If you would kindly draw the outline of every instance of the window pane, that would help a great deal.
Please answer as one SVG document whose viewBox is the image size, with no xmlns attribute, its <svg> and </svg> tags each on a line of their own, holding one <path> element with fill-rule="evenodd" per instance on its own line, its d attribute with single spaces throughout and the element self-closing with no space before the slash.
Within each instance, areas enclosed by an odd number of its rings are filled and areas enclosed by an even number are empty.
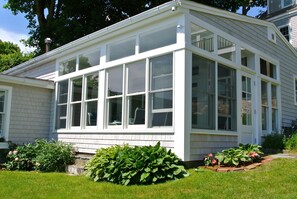
<svg viewBox="0 0 297 199">
<path fill-rule="evenodd" d="M 176 26 L 174 26 L 161 30 L 156 31 L 148 34 L 144 34 L 140 35 L 140 52 L 143 52 L 157 48 L 169 45 L 176 43 L 176 34 L 177 36 L 176 30 Z"/>
<path fill-rule="evenodd" d="M 0 91 L 0 112 L 2 112 L 3 114 L 4 110 L 5 96 L 5 91 Z"/>
<path fill-rule="evenodd" d="M 222 57 L 231 61 L 235 61 L 236 53 L 235 54 L 236 49 L 235 48 L 235 44 L 232 42 L 222 37 L 218 36 L 218 55 Z"/>
<path fill-rule="evenodd" d="M 145 95 L 136 95 L 138 96 L 133 96 L 129 97 L 129 125 L 132 125 L 145 124 Z"/>
<path fill-rule="evenodd" d="M 214 99 L 215 91 L 215 62 L 206 59 L 197 55 L 193 55 L 192 64 L 192 123 L 192 128 L 209 129 L 215 129 L 215 98 Z"/>
<path fill-rule="evenodd" d="M 242 49 L 241 52 L 241 65 L 245 66 L 251 69 L 255 70 L 255 54 L 245 49 Z"/>
<path fill-rule="evenodd" d="M 284 7 L 285 7 L 289 6 L 293 4 L 293 0 L 284 0 Z"/>
<path fill-rule="evenodd" d="M 267 122 L 268 118 L 268 108 L 266 107 L 262 107 L 262 130 L 268 130 L 267 127 L 267 126 L 268 120 Z"/>
<path fill-rule="evenodd" d="M 72 58 L 67 61 L 63 62 L 59 64 L 59 75 L 63 75 L 76 71 L 76 57 L 74 57 Z"/>
<path fill-rule="evenodd" d="M 89 99 L 93 99 L 98 98 L 98 75 L 97 73 L 89 76 L 87 76 L 86 81 L 87 81 L 86 86 L 87 86 L 86 93 L 86 97 L 87 101 Z"/>
<path fill-rule="evenodd" d="M 79 103 L 71 105 L 71 109 L 72 121 L 72 126 L 80 126 L 81 110 L 81 103 Z"/>
<path fill-rule="evenodd" d="M 87 102 L 86 105 L 87 114 L 86 115 L 86 126 L 96 126 L 97 124 L 97 100 L 95 101 Z"/>
<path fill-rule="evenodd" d="M 120 95 L 122 94 L 123 74 L 123 70 L 122 66 L 118 66 L 120 67 L 115 67 L 108 70 L 108 96 L 113 96 Z"/>
<path fill-rule="evenodd" d="M 191 29 L 191 41 L 192 45 L 199 48 L 207 51 L 212 52 L 214 51 L 214 34 L 211 32 L 199 26 L 192 24 Z"/>
<path fill-rule="evenodd" d="M 62 128 L 66 128 L 66 117 L 67 109 L 67 105 L 58 105 L 57 108 L 56 119 L 57 117 L 56 122 L 56 128 L 58 129 Z"/>
<path fill-rule="evenodd" d="M 93 52 L 85 54 L 79 56 L 79 70 L 80 70 L 90 67 L 95 66 L 100 64 L 100 51 L 98 50 Z"/>
<path fill-rule="evenodd" d="M 163 109 L 172 108 L 172 91 L 166 91 L 168 92 L 163 92 L 153 93 L 153 109 Z"/>
<path fill-rule="evenodd" d="M 134 37 L 128 40 L 122 41 L 118 43 L 112 44 L 109 45 L 109 61 L 111 61 L 125 57 L 132 55 L 136 54 L 135 53 L 136 38 Z"/>
<path fill-rule="evenodd" d="M 68 80 L 60 82 L 58 84 L 58 93 L 59 91 L 58 98 L 58 103 L 67 103 L 68 95 Z"/>
<path fill-rule="evenodd" d="M 172 112 L 164 112 L 160 113 L 153 113 L 152 127 L 153 126 L 172 126 Z"/>
<path fill-rule="evenodd" d="M 262 81 L 261 84 L 261 100 L 262 106 L 268 106 L 268 102 L 267 89 L 267 83 Z"/>
<path fill-rule="evenodd" d="M 271 100 L 272 106 L 272 108 L 276 108 L 277 110 L 277 87 L 273 85 L 271 85 L 271 96 L 272 100 L 271 98 L 272 102 Z"/>
<path fill-rule="evenodd" d="M 121 97 L 119 98 L 110 99 L 109 102 L 109 117 L 108 121 L 109 125 L 121 125 L 122 123 L 122 98 Z"/>
<path fill-rule="evenodd" d="M 145 91 L 145 84 L 146 80 L 145 69 L 145 65 L 146 65 L 145 61 L 141 61 L 141 62 L 134 63 L 127 65 L 128 71 L 128 92 L 129 94 L 138 92 L 142 92 Z"/>
<path fill-rule="evenodd" d="M 218 69 L 218 129 L 229 130 L 236 130 L 236 81 L 235 70 L 219 64 Z"/>
<path fill-rule="evenodd" d="M 279 131 L 278 130 L 278 119 L 277 114 L 278 116 L 277 111 L 278 113 L 277 109 L 272 109 L 272 130 L 275 132 Z"/>
<path fill-rule="evenodd" d="M 82 89 L 82 78 L 78 78 L 80 79 L 76 79 L 72 81 L 72 102 L 79 101 L 81 101 Z"/>
<path fill-rule="evenodd" d="M 170 55 L 166 55 L 151 59 L 150 62 L 150 64 L 152 72 L 152 78 L 151 82 L 152 86 L 151 90 L 156 90 L 168 88 L 172 88 L 172 72 L 173 58 L 172 54 L 168 54 Z"/>
</svg>

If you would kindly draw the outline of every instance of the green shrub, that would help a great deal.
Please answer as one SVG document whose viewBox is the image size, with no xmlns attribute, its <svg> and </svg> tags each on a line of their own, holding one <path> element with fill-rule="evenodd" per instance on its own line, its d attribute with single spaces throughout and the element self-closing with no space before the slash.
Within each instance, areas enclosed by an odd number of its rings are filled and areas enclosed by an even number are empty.
<svg viewBox="0 0 297 199">
<path fill-rule="evenodd" d="M 284 136 L 282 134 L 278 133 L 271 133 L 273 134 L 266 135 L 264 138 L 264 140 L 262 144 L 263 148 L 268 149 L 274 149 L 278 150 L 277 149 L 281 150 L 284 149 Z"/>
<path fill-rule="evenodd" d="M 49 172 L 54 171 L 65 171 L 65 166 L 73 162 L 72 150 L 72 146 L 61 142 L 53 141 L 48 141 L 41 139 L 31 144 L 27 144 L 22 146 L 18 146 L 15 150 L 9 152 L 7 158 L 5 165 L 8 170 L 24 170 L 28 171 L 33 170 L 37 170 Z"/>
<path fill-rule="evenodd" d="M 297 133 L 294 134 L 289 138 L 286 139 L 285 144 L 285 149 L 290 150 L 297 150 Z"/>
<path fill-rule="evenodd" d="M 261 146 L 253 144 L 249 144 L 245 145 L 241 144 L 236 148 L 230 148 L 218 153 L 214 156 L 211 154 L 204 158 L 204 162 L 206 166 L 212 165 L 213 166 L 217 164 L 219 165 L 232 166 L 237 166 L 246 165 L 251 163 L 258 162 L 261 160 L 262 151 L 260 150 Z"/>
<path fill-rule="evenodd" d="M 163 147 L 161 147 L 159 142 L 154 146 L 131 147 L 127 145 L 123 146 L 114 146 L 107 148 L 103 148 L 97 151 L 95 155 L 85 166 L 86 171 L 86 175 L 95 181 L 105 181 L 123 185 L 142 184 L 150 184 L 163 182 L 170 180 L 181 178 L 187 175 L 187 173 L 183 166 L 179 165 L 181 160 L 170 150 L 168 151 Z"/>
</svg>

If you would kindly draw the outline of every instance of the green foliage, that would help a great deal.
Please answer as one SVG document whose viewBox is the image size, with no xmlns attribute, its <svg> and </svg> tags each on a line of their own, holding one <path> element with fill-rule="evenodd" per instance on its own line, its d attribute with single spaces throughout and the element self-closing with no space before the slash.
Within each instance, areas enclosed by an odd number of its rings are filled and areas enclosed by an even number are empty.
<svg viewBox="0 0 297 199">
<path fill-rule="evenodd" d="M 232 166 L 237 166 L 246 165 L 251 163 L 258 162 L 261 160 L 261 155 L 263 154 L 261 150 L 261 146 L 253 144 L 249 144 L 245 145 L 241 144 L 236 148 L 231 148 L 221 151 L 223 152 L 217 153 L 213 158 L 213 154 L 209 154 L 206 158 L 205 156 L 204 162 L 206 166 L 212 165 L 213 166 L 217 164 L 219 165 Z"/>
<path fill-rule="evenodd" d="M 281 150 L 284 149 L 284 136 L 282 134 L 278 133 L 271 133 L 273 134 L 266 135 L 264 138 L 264 140 L 262 144 L 263 148 L 268 149 L 277 149 Z"/>
<path fill-rule="evenodd" d="M 285 143 L 285 149 L 290 150 L 297 150 L 297 130 L 292 136 L 286 139 L 284 145 Z"/>
<path fill-rule="evenodd" d="M 27 145 L 19 146 L 14 150 L 9 152 L 7 157 L 7 161 L 5 165 L 8 170 L 24 170 L 28 171 L 33 170 L 37 170 L 49 172 L 52 171 L 60 171 L 58 172 L 65 171 L 66 165 L 73 162 L 72 151 L 72 146 L 61 142 L 53 141 L 48 141 L 41 139 Z"/>
<path fill-rule="evenodd" d="M 163 182 L 170 180 L 181 178 L 188 174 L 182 165 L 180 165 L 180 161 L 176 155 L 169 150 L 168 152 L 165 148 L 160 146 L 160 141 L 154 146 L 131 147 L 127 145 L 123 146 L 114 146 L 98 150 L 93 158 L 89 161 L 85 167 L 86 169 L 86 175 L 95 181 L 105 181 L 123 185 L 142 184 L 150 184 Z"/>
<path fill-rule="evenodd" d="M 34 54 L 33 53 L 29 54 L 23 54 L 20 49 L 17 45 L 10 42 L 2 42 L 0 39 L 0 72 L 2 72 L 12 67 L 20 64 L 24 62 L 29 60 L 29 59 L 33 58 Z"/>
</svg>

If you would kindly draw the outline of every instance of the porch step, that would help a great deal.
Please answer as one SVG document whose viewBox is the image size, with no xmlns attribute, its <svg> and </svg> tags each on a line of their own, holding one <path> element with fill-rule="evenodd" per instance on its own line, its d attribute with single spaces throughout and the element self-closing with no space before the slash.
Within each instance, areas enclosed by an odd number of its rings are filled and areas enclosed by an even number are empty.
<svg viewBox="0 0 297 199">
<path fill-rule="evenodd" d="M 93 154 L 76 154 L 75 156 L 75 160 L 73 165 L 68 165 L 66 168 L 66 172 L 71 175 L 82 175 L 84 172 L 84 167 L 89 160 L 93 157 Z"/>
</svg>

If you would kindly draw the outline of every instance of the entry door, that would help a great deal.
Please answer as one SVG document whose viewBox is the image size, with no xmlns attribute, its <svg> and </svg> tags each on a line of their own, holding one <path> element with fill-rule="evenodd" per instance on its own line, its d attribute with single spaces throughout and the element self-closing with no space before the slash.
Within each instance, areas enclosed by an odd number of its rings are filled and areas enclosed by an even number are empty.
<svg viewBox="0 0 297 199">
<path fill-rule="evenodd" d="M 240 143 L 246 144 L 249 143 L 253 143 L 254 141 L 253 128 L 253 116 L 254 96 L 254 91 L 253 80 L 251 76 L 244 73 L 243 73 L 241 77 L 241 122 L 240 120 L 241 126 L 241 136 Z"/>
</svg>

